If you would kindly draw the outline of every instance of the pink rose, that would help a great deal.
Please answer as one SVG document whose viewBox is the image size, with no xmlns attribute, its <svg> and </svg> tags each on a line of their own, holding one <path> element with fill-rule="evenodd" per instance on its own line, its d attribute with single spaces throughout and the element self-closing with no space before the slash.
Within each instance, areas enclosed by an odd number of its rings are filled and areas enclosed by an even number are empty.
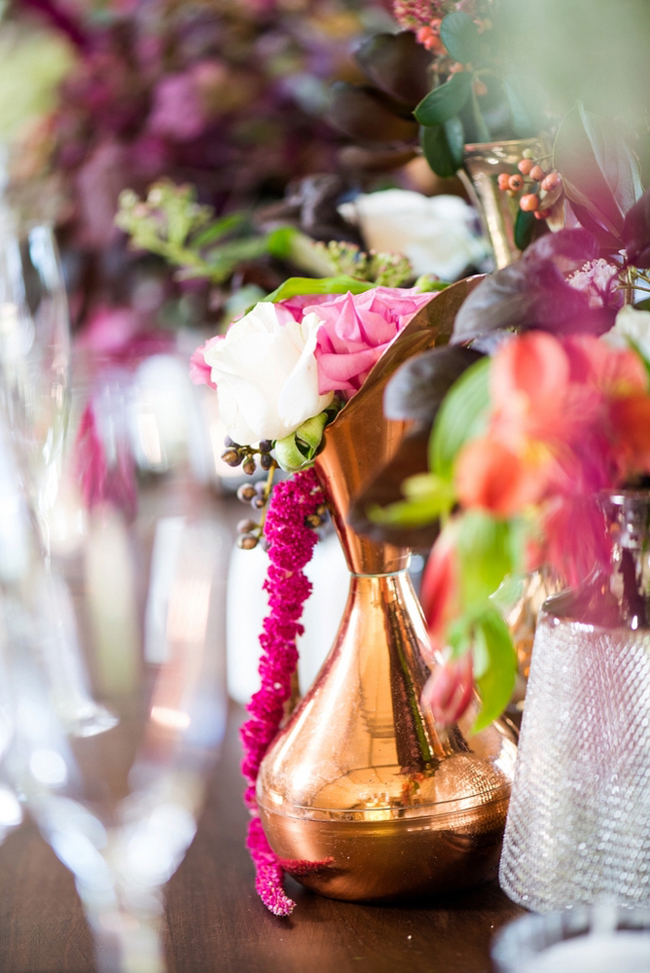
<svg viewBox="0 0 650 973">
<path fill-rule="evenodd" d="M 206 384 L 215 391 L 217 387 L 216 385 L 211 378 L 212 367 L 206 363 L 204 356 L 204 352 L 219 342 L 224 340 L 224 336 L 219 335 L 211 338 L 202 346 L 201 346 L 190 356 L 190 379 L 196 385 Z"/>
<path fill-rule="evenodd" d="M 359 295 L 345 294 L 303 309 L 304 316 L 313 311 L 322 322 L 318 335 L 316 354 L 318 366 L 319 392 L 340 391 L 352 395 L 359 390 L 373 366 L 396 336 L 403 330 L 412 318 L 434 295 L 430 293 L 423 294 L 413 289 L 378 287 Z"/>
</svg>

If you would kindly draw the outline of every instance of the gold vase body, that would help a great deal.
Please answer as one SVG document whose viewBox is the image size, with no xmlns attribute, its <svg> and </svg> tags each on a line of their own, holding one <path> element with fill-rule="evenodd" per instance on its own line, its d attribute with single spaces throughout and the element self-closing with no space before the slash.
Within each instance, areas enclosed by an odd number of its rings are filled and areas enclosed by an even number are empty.
<svg viewBox="0 0 650 973">
<path fill-rule="evenodd" d="M 497 269 L 503 268 L 518 258 L 521 252 L 515 244 L 515 223 L 519 209 L 519 196 L 511 196 L 498 188 L 498 178 L 501 172 L 515 172 L 524 150 L 530 150 L 536 158 L 542 158 L 549 151 L 539 139 L 530 138 L 489 143 L 469 144 L 465 146 L 464 169 L 459 174 L 479 214 L 484 233 L 492 248 Z"/>
<path fill-rule="evenodd" d="M 257 795 L 260 817 L 270 844 L 285 866 L 304 886 L 337 899 L 377 901 L 400 896 L 430 894 L 471 886 L 496 876 L 516 753 L 515 736 L 507 724 L 498 722 L 472 737 L 477 705 L 456 725 L 441 731 L 420 704 L 421 691 L 430 672 L 420 652 L 428 647 L 425 623 L 407 571 L 409 550 L 377 543 L 355 533 L 345 520 L 352 499 L 394 454 L 406 429 L 405 423 L 384 420 L 381 406 L 384 386 L 399 359 L 399 347 L 392 346 L 356 396 L 325 433 L 325 445 L 315 464 L 351 573 L 349 598 L 335 643 L 317 679 L 268 752 L 258 775 Z M 436 343 L 435 327 L 418 337 L 416 324 L 402 340 Z M 464 296 L 468 285 L 462 281 L 455 294 L 433 298 L 443 305 Z"/>
</svg>

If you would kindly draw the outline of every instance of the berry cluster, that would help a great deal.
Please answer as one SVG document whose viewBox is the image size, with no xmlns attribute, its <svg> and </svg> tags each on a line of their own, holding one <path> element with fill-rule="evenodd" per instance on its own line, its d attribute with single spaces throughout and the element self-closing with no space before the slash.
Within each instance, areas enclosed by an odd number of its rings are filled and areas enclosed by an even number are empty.
<svg viewBox="0 0 650 973">
<path fill-rule="evenodd" d="M 260 454 L 259 466 L 269 474 L 266 480 L 259 480 L 255 483 L 241 484 L 237 491 L 237 497 L 241 502 L 251 505 L 255 511 L 262 511 L 266 506 L 272 491 L 273 477 L 277 464 L 270 454 L 273 444 L 267 440 L 259 442 L 257 450 L 247 446 L 240 446 L 227 437 L 225 443 L 226 449 L 222 456 L 225 462 L 234 467 L 241 464 L 247 474 L 252 475 L 256 469 L 255 455 Z M 248 516 L 237 523 L 237 546 L 248 551 L 259 545 L 266 550 L 267 544 L 264 535 L 264 517 L 259 523 Z M 322 503 L 305 517 L 305 526 L 315 530 L 324 525 L 328 517 L 328 510 L 326 504 Z"/>
<path fill-rule="evenodd" d="M 259 465 L 264 471 L 269 471 L 277 465 L 271 454 L 273 443 L 269 440 L 264 440 L 259 443 L 257 449 L 247 445 L 242 446 L 234 442 L 230 437 L 226 437 L 225 442 L 226 449 L 221 455 L 222 460 L 228 465 L 232 467 L 242 466 L 243 472 L 249 475 L 253 475 L 257 468 L 256 455 L 259 455 Z"/>
<path fill-rule="evenodd" d="M 498 188 L 512 196 L 522 193 L 519 199 L 519 206 L 523 212 L 533 212 L 537 219 L 546 219 L 550 215 L 551 207 L 562 194 L 562 180 L 560 175 L 555 169 L 545 170 L 540 163 L 533 158 L 530 150 L 525 150 L 522 158 L 517 165 L 518 173 L 501 172 L 498 177 Z"/>
</svg>

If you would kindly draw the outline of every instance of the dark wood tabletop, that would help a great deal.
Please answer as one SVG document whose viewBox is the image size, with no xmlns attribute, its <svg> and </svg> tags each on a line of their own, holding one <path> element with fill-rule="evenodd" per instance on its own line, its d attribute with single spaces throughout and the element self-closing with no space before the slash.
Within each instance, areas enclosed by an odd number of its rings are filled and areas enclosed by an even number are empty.
<svg viewBox="0 0 650 973">
<path fill-rule="evenodd" d="M 316 896 L 289 880 L 286 887 L 298 904 L 290 919 L 277 919 L 267 912 L 254 891 L 253 868 L 244 845 L 247 817 L 241 801 L 238 728 L 244 712 L 233 705 L 223 754 L 210 782 L 207 802 L 195 839 L 182 865 L 168 885 L 166 938 L 170 973 L 391 973 L 401 969 L 412 973 L 489 973 L 489 943 L 496 929 L 523 911 L 509 901 L 496 884 L 442 900 L 385 906 L 343 903 Z M 57 859 L 31 822 L 24 822 L 0 847 L 0 973 L 93 973 L 93 943 L 69 872 Z"/>
</svg>

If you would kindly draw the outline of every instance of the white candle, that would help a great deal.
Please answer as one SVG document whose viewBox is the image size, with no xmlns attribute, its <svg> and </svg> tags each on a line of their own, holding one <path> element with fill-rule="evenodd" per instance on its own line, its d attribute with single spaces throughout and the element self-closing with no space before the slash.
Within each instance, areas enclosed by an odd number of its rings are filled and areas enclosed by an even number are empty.
<svg viewBox="0 0 650 973">
<path fill-rule="evenodd" d="M 522 968 L 522 973 L 648 973 L 650 969 L 650 936 L 647 932 L 619 931 L 606 934 L 597 933 L 581 936 L 554 944 Z"/>
</svg>

